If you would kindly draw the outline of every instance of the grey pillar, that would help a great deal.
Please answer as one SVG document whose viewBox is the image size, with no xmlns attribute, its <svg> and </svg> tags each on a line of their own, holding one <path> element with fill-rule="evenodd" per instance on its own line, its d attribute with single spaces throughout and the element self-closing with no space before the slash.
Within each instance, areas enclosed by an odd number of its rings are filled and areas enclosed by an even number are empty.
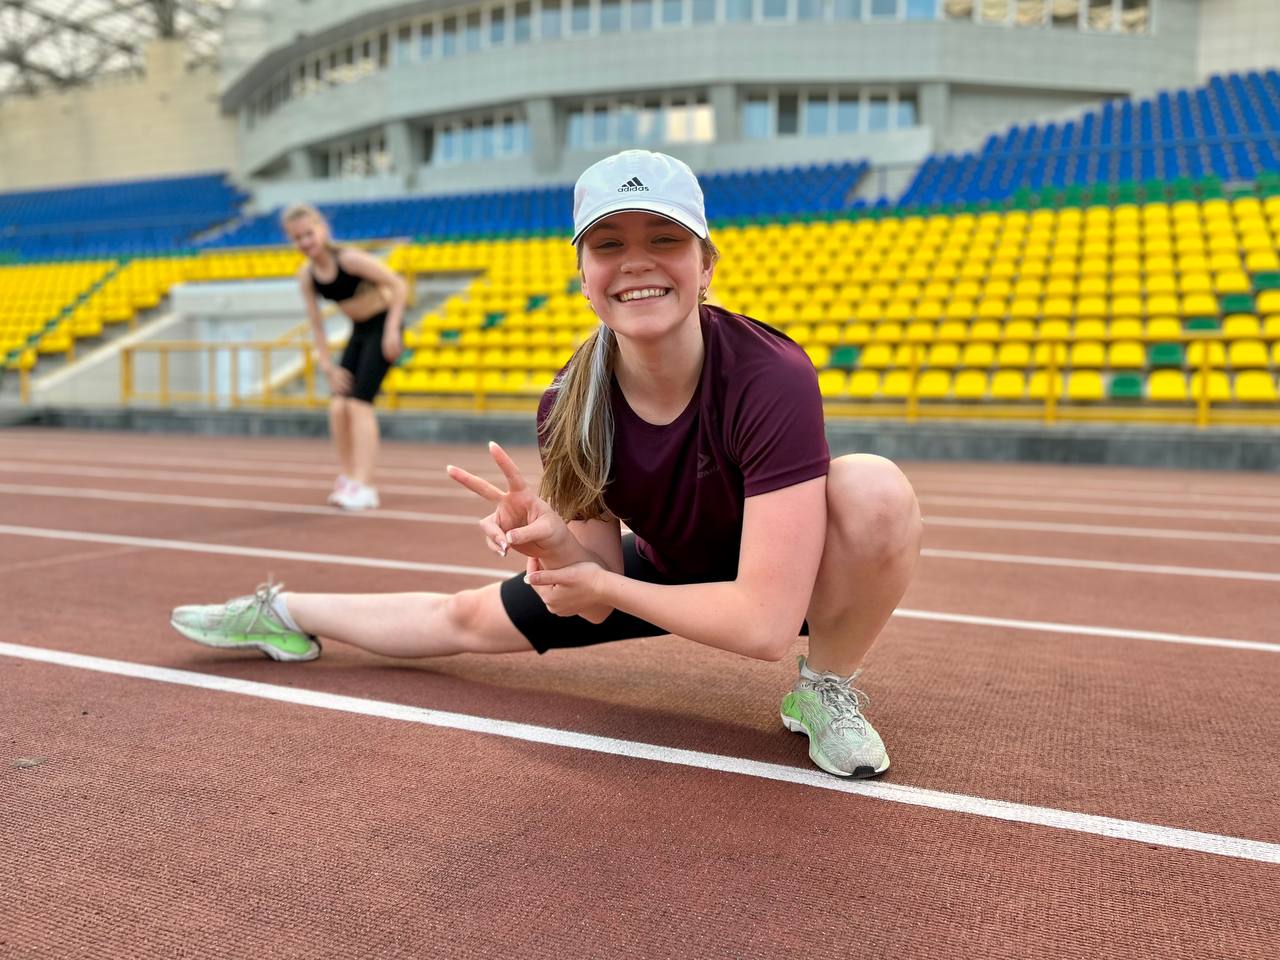
<svg viewBox="0 0 1280 960">
<path fill-rule="evenodd" d="M 736 88 L 731 84 L 713 84 L 709 91 L 709 101 L 713 111 L 716 142 L 736 142 L 742 138 L 741 119 Z"/>
<path fill-rule="evenodd" d="M 949 138 L 950 111 L 949 100 L 949 85 L 942 82 L 926 82 L 919 86 L 919 98 L 920 124 L 931 128 L 933 140 L 931 149 L 936 151 L 945 149 Z"/>
<path fill-rule="evenodd" d="M 314 165 L 308 152 L 305 148 L 295 148 L 287 154 L 288 168 L 288 179 L 293 180 L 305 180 L 312 179 L 315 175 Z"/>
<path fill-rule="evenodd" d="M 561 137 L 557 127 L 554 103 L 548 97 L 525 101 L 525 110 L 529 131 L 532 167 L 535 172 L 541 174 L 554 172 L 559 168 L 562 150 Z"/>
<path fill-rule="evenodd" d="M 387 123 L 384 127 L 384 136 L 387 149 L 391 155 L 394 171 L 406 190 L 412 190 L 415 184 L 418 167 L 422 160 L 416 155 L 412 132 L 407 122 L 400 120 Z"/>
</svg>

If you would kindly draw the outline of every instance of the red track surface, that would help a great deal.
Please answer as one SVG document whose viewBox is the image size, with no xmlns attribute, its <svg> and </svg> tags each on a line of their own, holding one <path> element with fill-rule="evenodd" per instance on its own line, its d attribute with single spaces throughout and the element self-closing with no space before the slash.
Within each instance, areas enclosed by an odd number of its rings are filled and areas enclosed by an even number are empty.
<svg viewBox="0 0 1280 960">
<path fill-rule="evenodd" d="M 773 957 L 779 954 L 902 957 L 1273 957 L 1280 938 L 1280 865 L 901 803 L 776 781 L 272 701 L 0 655 L 0 957 L 198 956 Z M 982 464 L 907 464 L 925 507 L 928 549 L 1214 570 L 1213 576 L 925 556 L 904 609 L 1179 635 L 1189 643 L 897 617 L 871 655 L 863 680 L 895 764 L 882 782 L 1278 844 L 1275 692 L 1280 676 L 1280 484 L 1269 476 Z M 319 662 L 288 666 L 189 645 L 167 627 L 171 606 L 245 593 L 270 572 L 296 589 L 366 591 L 475 587 L 486 577 L 342 565 L 340 556 L 518 569 L 487 552 L 467 523 L 281 512 L 269 506 L 320 504 L 331 476 L 324 443 L 10 431 L 0 433 L 0 577 L 6 609 L 1 642 L 466 714 L 807 769 L 804 740 L 782 731 L 775 712 L 795 666 L 748 662 L 670 637 L 550 654 L 397 663 L 329 643 Z M 385 447 L 384 508 L 416 514 L 479 515 L 480 504 L 450 489 L 441 467 L 451 460 L 488 472 L 483 448 Z M 20 535 L 14 529 L 128 536 L 337 555 L 326 564 Z M 223 505 L 109 500 L 110 492 L 218 499 Z M 1194 642 L 1207 636 L 1277 646 L 1236 650 Z M 1004 529 L 1010 522 L 1076 526 L 1077 530 Z M 1121 535 L 1132 529 L 1182 531 L 1175 538 Z M 1192 539 L 1192 531 L 1247 539 Z"/>
</svg>

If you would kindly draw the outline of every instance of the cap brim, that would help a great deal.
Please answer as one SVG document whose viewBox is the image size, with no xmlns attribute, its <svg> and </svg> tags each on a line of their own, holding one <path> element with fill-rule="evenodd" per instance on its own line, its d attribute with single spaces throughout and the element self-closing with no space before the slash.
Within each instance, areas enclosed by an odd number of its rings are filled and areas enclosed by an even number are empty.
<svg viewBox="0 0 1280 960">
<path fill-rule="evenodd" d="M 618 213 L 631 212 L 648 212 L 656 214 L 683 227 L 702 240 L 707 236 L 706 227 L 680 208 L 673 205 L 654 201 L 637 200 L 633 198 L 619 198 L 592 214 L 591 219 L 574 233 L 571 243 L 576 245 L 586 232 L 603 220 Z"/>
</svg>

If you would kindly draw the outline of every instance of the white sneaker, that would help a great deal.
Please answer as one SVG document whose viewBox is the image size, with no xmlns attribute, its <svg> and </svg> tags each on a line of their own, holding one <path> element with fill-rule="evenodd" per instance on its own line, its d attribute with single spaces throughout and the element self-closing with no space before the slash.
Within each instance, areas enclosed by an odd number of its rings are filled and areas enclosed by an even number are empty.
<svg viewBox="0 0 1280 960">
<path fill-rule="evenodd" d="M 336 495 L 334 502 L 336 506 L 348 511 L 358 511 L 378 508 L 380 504 L 379 496 L 375 488 L 356 482 L 352 480 L 345 489 Z"/>
<path fill-rule="evenodd" d="M 339 474 L 336 478 L 332 489 L 327 498 L 328 505 L 338 505 L 338 499 L 352 482 L 345 474 Z"/>
</svg>

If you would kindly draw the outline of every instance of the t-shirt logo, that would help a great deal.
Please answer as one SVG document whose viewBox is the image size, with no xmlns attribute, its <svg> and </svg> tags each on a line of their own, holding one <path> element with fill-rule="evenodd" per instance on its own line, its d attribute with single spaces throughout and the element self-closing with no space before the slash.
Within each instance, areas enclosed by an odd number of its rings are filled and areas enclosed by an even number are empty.
<svg viewBox="0 0 1280 960">
<path fill-rule="evenodd" d="M 623 185 L 619 187 L 617 192 L 626 192 L 647 191 L 648 189 L 637 177 L 633 177 Z"/>
<path fill-rule="evenodd" d="M 699 452 L 698 456 L 697 471 L 696 475 L 698 479 L 702 479 L 711 474 L 717 471 L 719 467 L 708 453 L 704 452 Z"/>
</svg>

